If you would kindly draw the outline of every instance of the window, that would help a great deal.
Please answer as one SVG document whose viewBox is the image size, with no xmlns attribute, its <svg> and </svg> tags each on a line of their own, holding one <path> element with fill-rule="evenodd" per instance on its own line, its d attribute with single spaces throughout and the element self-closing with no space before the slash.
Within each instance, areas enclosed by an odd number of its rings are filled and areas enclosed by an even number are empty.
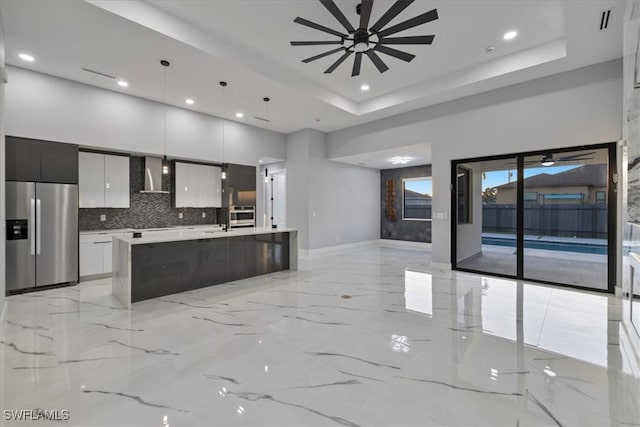
<svg viewBox="0 0 640 427">
<path fill-rule="evenodd" d="M 527 203 L 537 203 L 538 201 L 538 193 L 536 192 L 525 192 L 524 195 L 524 202 Z"/>
<path fill-rule="evenodd" d="M 403 219 L 408 220 L 431 220 L 432 198 L 432 182 L 431 177 L 422 177 L 418 178 L 403 179 Z"/>
<path fill-rule="evenodd" d="M 543 197 L 546 200 L 583 200 L 585 195 L 582 193 L 554 193 L 552 194 L 544 194 Z"/>
<path fill-rule="evenodd" d="M 595 195 L 597 205 L 598 204 L 602 204 L 606 203 L 606 192 L 604 191 L 596 191 Z"/>
<path fill-rule="evenodd" d="M 457 167 L 457 224 L 470 224 L 471 222 L 471 178 L 471 170 L 461 167 Z"/>
</svg>

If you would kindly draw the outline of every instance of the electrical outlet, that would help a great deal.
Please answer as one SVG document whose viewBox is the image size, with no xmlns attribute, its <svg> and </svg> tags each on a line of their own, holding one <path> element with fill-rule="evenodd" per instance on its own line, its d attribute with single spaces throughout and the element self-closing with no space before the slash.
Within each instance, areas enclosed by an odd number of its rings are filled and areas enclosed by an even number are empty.
<svg viewBox="0 0 640 427">
<path fill-rule="evenodd" d="M 202 212 L 202 218 L 206 218 L 206 212 Z"/>
<path fill-rule="evenodd" d="M 100 217 L 100 221 L 102 222 L 106 221 L 107 217 L 106 219 L 106 214 L 101 214 Z"/>
<path fill-rule="evenodd" d="M 179 212 L 179 219 L 183 219 L 183 213 L 181 212 Z"/>
</svg>

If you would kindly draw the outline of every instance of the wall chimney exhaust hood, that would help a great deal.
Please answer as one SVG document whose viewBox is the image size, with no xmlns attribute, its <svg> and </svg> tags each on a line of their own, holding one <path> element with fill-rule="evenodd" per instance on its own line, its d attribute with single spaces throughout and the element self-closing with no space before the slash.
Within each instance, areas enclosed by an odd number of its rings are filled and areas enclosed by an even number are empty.
<svg viewBox="0 0 640 427">
<path fill-rule="evenodd" d="M 146 156 L 144 159 L 144 188 L 140 193 L 155 193 L 168 194 L 170 191 L 162 191 L 162 177 L 163 176 L 162 169 L 163 165 L 162 162 L 162 158 Z"/>
</svg>

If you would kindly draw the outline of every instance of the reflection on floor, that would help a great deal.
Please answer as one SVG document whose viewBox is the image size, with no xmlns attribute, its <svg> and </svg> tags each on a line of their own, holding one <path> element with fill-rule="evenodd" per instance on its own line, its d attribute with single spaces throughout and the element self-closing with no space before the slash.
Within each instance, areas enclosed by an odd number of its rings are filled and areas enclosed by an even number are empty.
<svg viewBox="0 0 640 427">
<path fill-rule="evenodd" d="M 397 425 L 640 425 L 640 373 L 629 357 L 620 323 L 620 301 L 612 297 L 463 273 L 430 271 L 429 252 L 375 247 L 304 261 L 299 272 L 283 272 L 137 303 L 132 311 L 122 310 L 110 294 L 110 280 L 88 282 L 75 287 L 10 297 L 0 345 L 1 405 L 3 409 L 68 409 L 71 425 Z"/>
<path fill-rule="evenodd" d="M 539 249 L 532 249 L 526 248 L 524 261 L 525 277 L 535 280 L 540 280 L 550 282 L 560 282 L 566 284 L 606 290 L 607 286 L 607 255 L 603 255 Z M 491 245 L 482 245 L 482 254 L 458 263 L 458 267 L 470 270 L 516 276 L 516 249 L 511 247 Z"/>
</svg>

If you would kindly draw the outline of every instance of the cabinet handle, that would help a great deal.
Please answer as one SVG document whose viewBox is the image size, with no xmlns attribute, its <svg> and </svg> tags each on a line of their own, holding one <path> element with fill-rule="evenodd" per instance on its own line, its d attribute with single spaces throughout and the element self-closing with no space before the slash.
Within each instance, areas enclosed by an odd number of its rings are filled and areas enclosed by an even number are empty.
<svg viewBox="0 0 640 427">
<path fill-rule="evenodd" d="M 97 242 L 94 242 L 94 244 L 100 244 L 113 243 L 110 241 L 101 241 Z"/>
</svg>

